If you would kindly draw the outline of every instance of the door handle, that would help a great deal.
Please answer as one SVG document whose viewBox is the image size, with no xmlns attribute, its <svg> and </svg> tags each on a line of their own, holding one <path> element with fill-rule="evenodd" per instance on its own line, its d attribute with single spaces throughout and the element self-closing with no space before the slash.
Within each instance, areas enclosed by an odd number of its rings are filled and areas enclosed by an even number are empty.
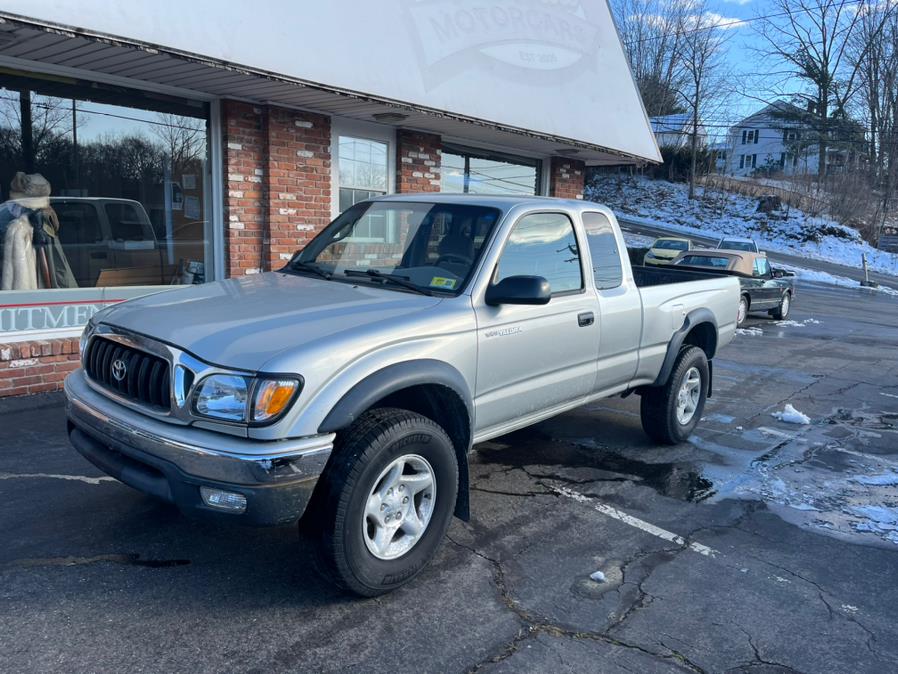
<svg viewBox="0 0 898 674">
<path fill-rule="evenodd" d="M 578 325 L 581 327 L 585 327 L 594 324 L 594 312 L 583 312 L 578 315 Z"/>
</svg>

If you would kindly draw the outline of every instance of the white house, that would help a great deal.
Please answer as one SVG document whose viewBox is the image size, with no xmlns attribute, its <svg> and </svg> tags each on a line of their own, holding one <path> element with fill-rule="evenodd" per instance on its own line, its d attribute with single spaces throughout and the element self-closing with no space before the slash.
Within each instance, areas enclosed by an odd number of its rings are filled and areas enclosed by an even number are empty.
<svg viewBox="0 0 898 674">
<path fill-rule="evenodd" d="M 690 146 L 690 138 L 693 131 L 692 115 L 688 113 L 678 113 L 669 115 L 651 117 L 650 122 L 659 147 L 669 147 L 678 148 Z M 707 144 L 708 136 L 706 128 L 700 123 L 698 127 L 698 147 L 703 147 Z"/>
<path fill-rule="evenodd" d="M 737 176 L 749 176 L 760 170 L 787 175 L 817 175 L 819 171 L 819 149 L 814 132 L 809 126 L 801 121 L 802 109 L 780 100 L 745 118 L 729 129 L 724 173 Z M 849 158 L 849 153 L 839 148 L 828 148 L 827 155 L 828 171 L 844 167 Z"/>
</svg>

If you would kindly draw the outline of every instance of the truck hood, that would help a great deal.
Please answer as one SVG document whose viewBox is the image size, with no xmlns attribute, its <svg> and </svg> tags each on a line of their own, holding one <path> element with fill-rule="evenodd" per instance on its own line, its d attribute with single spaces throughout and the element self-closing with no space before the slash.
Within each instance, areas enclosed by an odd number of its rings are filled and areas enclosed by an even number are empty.
<svg viewBox="0 0 898 674">
<path fill-rule="evenodd" d="M 266 362 L 283 351 L 348 330 L 361 330 L 374 323 L 385 322 L 435 306 L 441 299 L 390 289 L 273 272 L 162 292 L 132 300 L 110 308 L 97 317 L 98 322 L 136 332 L 176 346 L 207 362 L 221 366 L 250 370 L 261 370 Z"/>
</svg>

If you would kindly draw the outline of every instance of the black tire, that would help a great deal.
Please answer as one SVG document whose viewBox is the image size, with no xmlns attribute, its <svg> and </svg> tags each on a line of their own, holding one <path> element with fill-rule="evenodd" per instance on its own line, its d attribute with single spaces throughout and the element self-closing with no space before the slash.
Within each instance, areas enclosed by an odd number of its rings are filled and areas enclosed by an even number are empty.
<svg viewBox="0 0 898 674">
<path fill-rule="evenodd" d="M 310 510 L 301 525 L 301 530 L 317 539 L 315 565 L 321 575 L 342 588 L 363 596 L 375 596 L 395 589 L 408 582 L 424 568 L 440 546 L 452 518 L 458 490 L 458 463 L 451 440 L 439 425 L 423 416 L 400 409 L 384 408 L 369 411 L 339 435 L 330 464 L 320 479 Z M 423 457 L 432 467 L 436 488 L 431 518 L 421 537 L 408 552 L 394 559 L 379 559 L 368 550 L 363 533 L 366 500 L 383 470 L 399 457 L 411 454 Z"/>
<path fill-rule="evenodd" d="M 677 444 L 685 441 L 690 435 L 701 418 L 707 395 L 709 376 L 708 362 L 705 353 L 700 348 L 692 346 L 684 346 L 679 353 L 666 385 L 648 388 L 642 393 L 640 410 L 643 429 L 653 441 L 663 444 Z M 681 424 L 677 415 L 678 394 L 687 374 L 693 367 L 699 372 L 700 384 L 698 402 L 688 423 Z"/>
<path fill-rule="evenodd" d="M 745 321 L 747 317 L 750 308 L 750 304 L 748 298 L 744 295 L 740 296 L 739 306 L 737 312 L 737 327 L 741 326 Z"/>
<path fill-rule="evenodd" d="M 785 320 L 789 315 L 791 307 L 791 294 L 787 292 L 782 295 L 780 304 L 777 308 L 770 311 L 769 315 L 776 320 Z"/>
</svg>

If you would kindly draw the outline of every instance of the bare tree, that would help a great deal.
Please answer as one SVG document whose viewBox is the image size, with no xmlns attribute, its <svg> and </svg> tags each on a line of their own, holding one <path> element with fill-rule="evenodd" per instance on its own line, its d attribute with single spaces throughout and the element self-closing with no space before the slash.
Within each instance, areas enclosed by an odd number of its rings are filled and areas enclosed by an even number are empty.
<svg viewBox="0 0 898 674">
<path fill-rule="evenodd" d="M 175 170 L 185 167 L 190 162 L 204 155 L 206 136 L 205 124 L 203 120 L 166 113 L 159 113 L 155 122 L 152 127 L 152 133 L 161 143 Z"/>
<path fill-rule="evenodd" d="M 724 69 L 723 46 L 726 40 L 725 32 L 719 27 L 717 17 L 709 12 L 705 0 L 696 0 L 687 4 L 691 13 L 683 18 L 677 53 L 678 68 L 681 74 L 677 91 L 690 118 L 689 127 L 690 161 L 688 197 L 694 200 L 700 136 L 702 132 L 702 119 L 707 116 L 711 107 L 717 107 L 723 99 L 723 92 L 727 89 Z"/>
<path fill-rule="evenodd" d="M 827 169 L 827 149 L 833 129 L 832 119 L 846 119 L 850 101 L 857 91 L 859 70 L 858 59 L 850 59 L 849 52 L 860 27 L 864 6 L 873 4 L 874 0 L 809 0 L 771 0 L 771 6 L 766 7 L 767 13 L 756 21 L 757 30 L 764 43 L 763 51 L 775 60 L 784 63 L 789 77 L 786 94 L 805 103 L 805 120 L 811 128 L 817 142 L 819 157 L 819 176 L 824 180 Z M 867 48 L 872 47 L 882 28 L 882 23 L 870 32 Z"/>
<path fill-rule="evenodd" d="M 624 48 L 647 112 L 651 117 L 681 112 L 682 108 L 676 94 L 681 73 L 677 65 L 677 55 L 686 4 L 681 0 L 611 0 L 612 9 Z"/>
</svg>

